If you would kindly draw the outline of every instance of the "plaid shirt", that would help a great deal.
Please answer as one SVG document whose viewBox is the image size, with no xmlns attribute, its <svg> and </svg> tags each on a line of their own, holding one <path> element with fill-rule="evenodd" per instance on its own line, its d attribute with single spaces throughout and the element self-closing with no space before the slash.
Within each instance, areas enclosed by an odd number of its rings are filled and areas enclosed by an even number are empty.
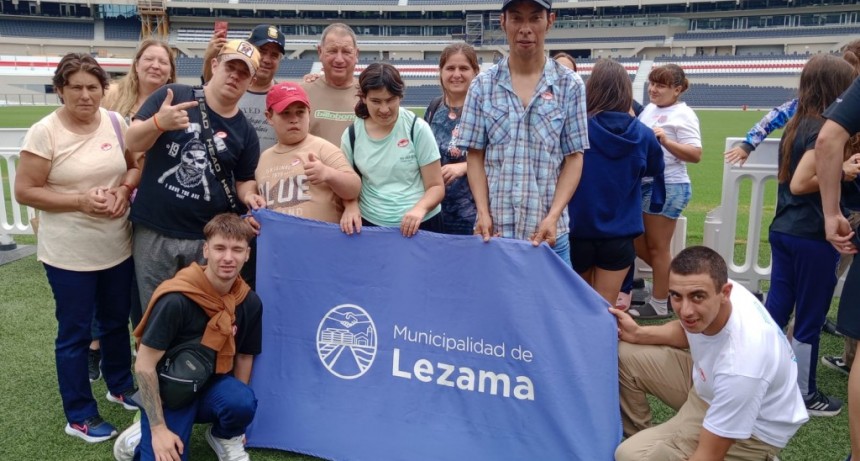
<svg viewBox="0 0 860 461">
<path fill-rule="evenodd" d="M 565 155 L 584 152 L 588 147 L 585 89 L 581 78 L 551 59 L 547 59 L 537 90 L 525 109 L 513 89 L 507 57 L 496 65 L 479 75 L 472 81 L 462 113 L 458 143 L 461 148 L 484 150 L 489 194 L 489 204 L 495 230 L 503 237 L 528 240 L 550 210 Z M 557 236 L 569 233 L 569 216 L 566 206 L 557 225 Z"/>
</svg>

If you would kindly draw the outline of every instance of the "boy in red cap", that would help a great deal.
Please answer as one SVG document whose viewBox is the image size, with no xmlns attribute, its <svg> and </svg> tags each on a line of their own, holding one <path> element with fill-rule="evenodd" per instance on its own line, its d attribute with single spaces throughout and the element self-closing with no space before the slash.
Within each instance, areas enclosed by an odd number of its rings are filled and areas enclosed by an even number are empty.
<svg viewBox="0 0 860 461">
<path fill-rule="evenodd" d="M 266 118 L 276 133 L 277 143 L 262 153 L 255 174 L 259 200 L 253 203 L 265 202 L 265 207 L 276 211 L 306 218 L 335 223 L 339 223 L 343 209 L 342 200 L 357 199 L 361 186 L 361 181 L 338 147 L 322 138 L 309 134 L 310 106 L 307 95 L 300 85 L 289 83 L 278 83 L 269 90 L 266 100 Z"/>
</svg>

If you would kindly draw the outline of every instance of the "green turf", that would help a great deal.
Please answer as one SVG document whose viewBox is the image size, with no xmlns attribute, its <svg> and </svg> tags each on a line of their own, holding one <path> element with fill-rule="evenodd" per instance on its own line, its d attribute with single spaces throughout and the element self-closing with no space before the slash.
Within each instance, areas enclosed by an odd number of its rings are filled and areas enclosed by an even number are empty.
<svg viewBox="0 0 860 461">
<path fill-rule="evenodd" d="M 40 119 L 57 108 L 53 106 L 8 106 L 6 107 L 0 107 L 0 127 L 7 128 L 27 128 Z"/>
<path fill-rule="evenodd" d="M 53 301 L 43 270 L 33 256 L 23 260 L 0 267 L 0 350 L 4 352 L 0 367 L 0 429 L 0 460 L 19 460 L 42 459 L 78 461 L 111 459 L 111 444 L 90 445 L 62 434 L 63 416 L 57 390 L 53 354 L 53 340 L 57 329 L 53 314 Z M 719 204 L 723 166 L 722 154 L 726 136 L 742 137 L 748 128 L 765 113 L 754 111 L 697 111 L 702 126 L 704 150 L 702 163 L 688 166 L 694 189 L 692 201 L 685 213 L 688 220 L 688 245 L 702 243 L 704 215 Z M 779 457 L 785 461 L 843 461 L 849 450 L 846 408 L 839 417 L 814 418 L 802 428 Z M 821 365 L 818 375 L 819 387 L 826 393 L 845 400 L 847 377 Z M 120 426 L 131 423 L 132 414 L 106 402 L 104 384 L 100 381 L 94 385 L 94 391 L 105 418 Z M 14 110 L 0 107 L 0 126 L 28 126 L 49 111 Z M 314 459 L 288 453 L 265 450 L 250 450 L 255 460 L 305 460 Z M 193 459 L 210 460 L 215 458 L 202 439 L 202 430 L 198 428 L 192 440 Z M 842 347 L 842 340 L 823 334 L 820 349 L 822 355 L 839 354 Z M 772 218 L 775 187 L 770 187 L 765 203 L 765 229 Z M 747 222 L 744 217 L 739 222 L 736 255 L 744 250 Z M 673 412 L 655 403 L 655 414 L 658 420 L 666 420 Z M 766 265 L 769 258 L 769 247 L 764 246 L 758 258 Z M 22 236 L 15 239 L 20 243 L 33 243 L 33 237 Z M 766 244 L 766 231 L 762 238 Z"/>
</svg>

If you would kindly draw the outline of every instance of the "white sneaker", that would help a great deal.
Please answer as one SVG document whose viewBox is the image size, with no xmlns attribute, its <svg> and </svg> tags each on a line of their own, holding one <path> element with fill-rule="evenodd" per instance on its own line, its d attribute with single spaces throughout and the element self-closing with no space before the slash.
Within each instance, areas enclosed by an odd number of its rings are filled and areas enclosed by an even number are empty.
<svg viewBox="0 0 860 461">
<path fill-rule="evenodd" d="M 245 450 L 244 443 L 244 434 L 232 438 L 226 439 L 218 438 L 212 435 L 212 426 L 209 426 L 205 433 L 205 437 L 208 443 L 212 448 L 216 455 L 219 461 L 250 461 L 249 456 Z"/>
<path fill-rule="evenodd" d="M 135 449 L 139 444 L 141 439 L 141 422 L 138 420 L 120 434 L 115 443 L 113 450 L 114 458 L 118 461 L 131 461 L 134 455 Z"/>
</svg>

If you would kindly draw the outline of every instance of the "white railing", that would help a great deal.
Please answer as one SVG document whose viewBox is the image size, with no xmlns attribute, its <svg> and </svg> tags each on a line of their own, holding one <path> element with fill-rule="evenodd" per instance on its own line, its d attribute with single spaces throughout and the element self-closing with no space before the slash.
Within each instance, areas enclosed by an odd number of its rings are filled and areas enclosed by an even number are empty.
<svg viewBox="0 0 860 461">
<path fill-rule="evenodd" d="M 59 106 L 60 104 L 58 94 L 36 93 L 0 93 L 0 106 Z"/>
<path fill-rule="evenodd" d="M 703 234 L 704 245 L 711 247 L 724 257 L 728 266 L 729 277 L 735 280 L 754 292 L 760 291 L 761 282 L 770 280 L 771 262 L 769 258 L 766 266 L 759 263 L 759 256 L 762 245 L 762 235 L 768 232 L 769 222 L 763 222 L 766 183 L 777 180 L 779 139 L 766 139 L 750 156 L 743 166 L 724 165 L 721 202 L 720 206 L 708 213 L 705 220 Z M 735 263 L 735 242 L 740 209 L 748 207 L 746 246 L 742 259 Z M 745 181 L 750 181 L 749 201 L 742 204 L 740 191 Z M 727 150 L 743 142 L 744 138 L 726 138 L 725 149 Z M 844 280 L 844 276 L 839 279 L 834 296 L 840 296 Z"/>
<path fill-rule="evenodd" d="M 769 280 L 771 270 L 770 261 L 766 267 L 759 264 L 758 257 L 761 244 L 762 229 L 762 218 L 766 183 L 776 180 L 777 172 L 779 139 L 766 139 L 751 155 L 742 167 L 724 164 L 721 205 L 707 214 L 704 226 L 704 244 L 714 249 L 726 259 L 730 277 L 754 291 L 758 291 L 761 281 Z M 735 263 L 734 251 L 737 228 L 738 209 L 748 205 L 749 210 L 745 252 L 740 263 Z M 750 192 L 749 203 L 739 204 L 741 186 L 744 181 L 750 181 Z M 727 138 L 725 146 L 727 150 L 742 142 L 744 138 Z"/>
<path fill-rule="evenodd" d="M 5 172 L 0 185 L 0 245 L 8 245 L 14 242 L 12 235 L 34 234 L 30 224 L 30 218 L 34 216 L 34 210 L 29 207 L 22 206 L 15 200 L 13 190 L 21 144 L 27 129 L 0 129 L 0 172 Z"/>
</svg>

